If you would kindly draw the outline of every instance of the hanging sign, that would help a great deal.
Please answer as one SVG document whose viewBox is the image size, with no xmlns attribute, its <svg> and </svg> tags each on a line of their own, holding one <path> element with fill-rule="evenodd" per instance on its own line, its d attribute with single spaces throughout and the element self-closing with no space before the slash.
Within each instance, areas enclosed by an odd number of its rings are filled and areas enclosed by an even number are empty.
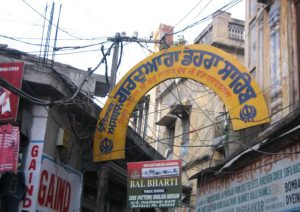
<svg viewBox="0 0 300 212">
<path fill-rule="evenodd" d="M 173 47 L 159 52 L 145 59 L 132 68 L 120 81 L 113 90 L 100 114 L 95 132 L 94 143 L 94 161 L 104 161 L 117 159 L 121 159 L 125 157 L 125 146 L 127 127 L 131 114 L 139 100 L 152 88 L 166 80 L 174 78 L 186 78 L 194 80 L 205 85 L 213 90 L 220 98 L 224 103 L 229 113 L 234 130 L 238 130 L 269 122 L 269 112 L 263 94 L 247 69 L 235 58 L 229 54 L 217 48 L 206 45 L 190 45 Z"/>
<path fill-rule="evenodd" d="M 273 154 L 265 154 L 253 161 L 241 170 L 218 177 L 210 177 L 207 181 L 205 176 L 201 177 L 199 188 L 197 194 L 196 212 L 202 212 L 227 211 L 243 212 L 246 211 L 267 211 L 271 212 L 276 211 L 300 211 L 300 154 L 289 154 L 292 152 L 300 152 L 300 144 L 298 143 Z"/>
<path fill-rule="evenodd" d="M 15 120 L 17 116 L 18 107 L 19 103 L 19 96 L 16 95 L 4 87 L 0 85 L 0 121 Z M 24 63 L 22 62 L 12 62 L 10 63 L 0 63 L 0 77 L 3 78 L 14 86 L 15 88 L 20 89 L 22 84 L 23 74 Z"/>
<path fill-rule="evenodd" d="M 181 207 L 181 160 L 161 160 L 159 161 L 150 161 L 127 163 L 127 174 L 128 178 L 127 191 L 127 208 L 144 208 Z"/>
</svg>

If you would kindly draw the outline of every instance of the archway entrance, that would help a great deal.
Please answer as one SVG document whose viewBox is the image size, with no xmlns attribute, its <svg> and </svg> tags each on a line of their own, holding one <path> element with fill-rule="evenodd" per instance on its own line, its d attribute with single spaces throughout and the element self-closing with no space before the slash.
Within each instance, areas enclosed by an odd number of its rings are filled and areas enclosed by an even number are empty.
<svg viewBox="0 0 300 212">
<path fill-rule="evenodd" d="M 245 67 L 238 62 L 235 58 L 221 50 L 211 46 L 203 45 L 191 45 L 185 46 L 173 47 L 159 52 L 145 59 L 132 68 L 120 81 L 113 90 L 100 114 L 94 139 L 94 161 L 104 161 L 117 159 L 121 159 L 125 157 L 125 145 L 127 126 L 132 113 L 136 105 L 143 96 L 153 87 L 166 80 L 176 78 L 187 78 L 202 83 L 214 91 L 224 103 L 230 116 L 234 130 L 238 130 L 269 122 L 269 115 L 266 103 L 264 97 L 257 84 Z"/>
</svg>

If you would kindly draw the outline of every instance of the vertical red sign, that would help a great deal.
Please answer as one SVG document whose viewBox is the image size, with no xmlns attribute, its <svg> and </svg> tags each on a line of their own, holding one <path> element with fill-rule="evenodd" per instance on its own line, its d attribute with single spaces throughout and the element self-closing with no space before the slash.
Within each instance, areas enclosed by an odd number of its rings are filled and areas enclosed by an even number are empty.
<svg viewBox="0 0 300 212">
<path fill-rule="evenodd" d="M 18 108 L 19 102 L 19 96 L 16 95 L 10 91 L 6 88 L 0 85 L 0 121 L 16 120 Z M 22 84 L 23 75 L 24 63 L 22 62 L 12 62 L 10 63 L 0 63 L 0 77 L 4 79 L 10 83 L 16 88 L 20 89 Z"/>
</svg>

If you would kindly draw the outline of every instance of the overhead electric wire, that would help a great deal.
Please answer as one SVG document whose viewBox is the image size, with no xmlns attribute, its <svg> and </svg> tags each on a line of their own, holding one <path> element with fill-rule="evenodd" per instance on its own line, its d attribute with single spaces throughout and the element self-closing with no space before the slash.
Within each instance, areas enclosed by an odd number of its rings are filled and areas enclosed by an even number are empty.
<svg viewBox="0 0 300 212">
<path fill-rule="evenodd" d="M 65 55 L 79 54 L 83 53 L 87 53 L 101 51 L 101 48 L 97 48 L 97 49 L 86 50 L 80 51 L 73 51 L 74 50 L 78 50 L 76 49 L 69 49 L 64 51 L 71 51 L 71 52 L 56 53 L 56 55 L 64 56 Z M 129 43 L 125 43 L 124 45 L 123 43 L 123 48 L 126 45 L 130 44 Z M 100 44 L 104 44 L 109 42 L 107 41 L 103 42 Z M 105 48 L 103 49 L 107 49 L 109 48 Z"/>
<path fill-rule="evenodd" d="M 176 99 L 178 100 L 175 94 L 173 94 L 172 90 L 170 88 L 166 86 L 167 88 L 170 92 L 175 98 Z M 192 130 L 190 131 L 193 131 L 195 129 L 192 124 L 191 125 L 190 119 L 188 119 L 190 127 Z M 203 121 L 201 125 L 203 124 L 204 125 L 207 119 L 203 120 Z M 198 133 L 194 134 L 199 138 L 199 137 Z M 178 87 L 176 84 L 176 89 Z M 216 124 L 214 122 L 211 123 Z M 211 127 L 213 126 L 215 125 L 211 125 Z M 184 135 L 183 133 L 182 135 Z M 206 114 L 205 115 L 206 117 Z M 209 133 L 209 130 L 208 131 Z"/>
<path fill-rule="evenodd" d="M 43 27 L 42 25 L 32 23 L 28 23 L 19 21 L 6 18 L 1 17 L 0 20 L 2 20 L 14 23 L 26 25 L 32 26 Z M 36 38 L 34 39 L 40 40 L 40 38 Z"/>
<path fill-rule="evenodd" d="M 280 155 L 295 154 L 299 154 L 300 152 L 300 151 L 291 152 L 283 153 L 275 153 L 258 150 L 260 151 L 255 150 L 257 149 L 252 149 L 251 145 L 250 147 L 249 145 L 248 148 L 246 149 L 248 149 L 259 152 L 260 153 L 267 154 Z M 206 146 L 200 145 L 196 145 L 198 146 L 191 146 L 194 147 L 207 147 L 210 145 L 204 145 Z M 273 125 L 277 124 L 281 122 L 283 122 L 286 120 L 280 120 L 278 121 L 277 122 L 272 124 Z M 300 111 L 300 108 L 298 108 L 294 110 L 293 113 L 299 111 Z M 119 149 L 114 151 L 121 151 L 126 149 L 126 148 L 124 149 Z M 169 138 L 164 138 L 166 139 L 159 139 L 159 142 L 161 142 L 161 140 L 165 140 Z M 236 141 L 229 141 L 230 143 L 234 143 Z M 177 145 L 173 144 L 172 146 L 180 146 L 182 145 Z M 285 109 L 291 106 L 292 105 L 290 105 L 285 108 Z M 266 126 L 267 129 L 270 126 Z M 177 135 L 179 136 L 174 136 L 177 137 L 182 135 Z M 240 140 L 244 138 L 239 138 L 241 139 L 237 139 Z M 288 118 L 286 117 L 284 117 L 284 119 Z M 254 134 L 258 133 L 257 132 L 253 133 Z M 292 103 L 295 104 L 295 103 L 296 102 Z M 292 114 L 292 113 L 290 114 L 291 116 Z M 298 102 L 300 101 L 295 101 Z M 277 114 L 272 114 L 275 115 Z M 262 130 L 257 130 L 260 131 Z M 247 135 L 250 136 L 252 135 Z M 277 139 L 276 137 L 275 139 Z M 145 143 L 147 143 L 146 141 Z M 166 144 L 165 142 L 164 144 Z"/>
<path fill-rule="evenodd" d="M 200 107 L 196 101 L 195 102 L 195 103 L 198 109 L 202 110 L 201 111 L 207 119 L 213 123 L 214 123 L 214 121 L 210 119 L 208 114 L 204 112 L 203 111 L 201 107 Z M 186 89 L 187 90 L 186 86 L 185 88 L 185 84 L 184 82 L 182 87 Z M 188 90 L 187 92 L 191 98 L 193 98 L 189 92 Z M 211 103 L 211 101 L 208 101 L 208 103 Z"/>
<path fill-rule="evenodd" d="M 173 26 L 175 27 L 183 21 L 186 17 L 192 13 L 192 11 L 194 11 L 199 5 L 203 0 L 199 0 L 201 1 L 198 1 L 196 5 L 194 5 L 181 19 Z"/>
<path fill-rule="evenodd" d="M 80 39 L 72 38 L 57 38 L 57 40 L 64 41 L 79 41 L 79 42 L 83 41 L 87 41 L 102 40 L 106 40 L 110 37 L 98 37 L 96 38 L 83 38 L 79 40 Z M 12 37 L 12 38 L 20 40 L 41 40 L 41 38 L 35 37 L 36 38 L 32 37 Z M 50 40 L 54 40 L 54 38 L 50 38 Z"/>
<path fill-rule="evenodd" d="M 74 93 L 72 97 L 69 99 L 71 100 L 75 98 L 78 94 L 81 89 L 87 80 L 93 73 L 94 72 L 98 69 L 101 64 L 106 60 L 106 55 L 107 57 L 110 53 L 110 52 L 114 45 L 114 44 L 113 42 L 107 51 L 98 64 L 94 69 L 92 69 L 88 70 L 87 74 L 86 75 L 77 89 Z"/>
<path fill-rule="evenodd" d="M 205 5 L 195 17 L 196 18 L 206 9 L 209 4 L 213 2 L 213 0 L 208 0 L 207 4 Z"/>
<path fill-rule="evenodd" d="M 104 49 L 105 48 L 101 48 L 101 52 L 103 56 L 104 60 L 105 68 L 105 72 L 106 86 L 106 90 L 105 92 L 106 94 L 109 90 L 110 86 L 110 84 L 108 76 L 108 69 L 107 60 L 105 56 Z M 104 47 L 103 45 L 102 47 Z"/>
<path fill-rule="evenodd" d="M 242 138 L 236 140 L 230 141 L 228 142 L 231 143 L 232 143 L 245 138 L 246 137 L 242 137 Z M 201 129 L 193 130 L 188 132 L 188 133 L 192 133 L 199 130 L 203 129 L 202 127 Z M 179 137 L 183 135 L 182 134 L 174 136 L 174 138 L 177 137 Z M 291 105 L 288 106 L 282 109 L 283 110 L 289 108 Z M 269 118 L 277 114 L 273 114 L 268 117 L 265 118 Z M 262 131 L 261 130 L 260 128 L 259 130 L 254 132 L 253 134 L 257 133 L 258 131 Z M 166 140 L 171 138 L 166 138 L 164 139 L 159 139 L 162 140 Z M 190 147 L 200 147 L 197 145 L 193 146 Z M 265 129 L 269 127 L 268 124 L 265 128 Z M 220 123 L 224 121 L 219 121 L 221 122 L 217 122 Z M 209 126 L 205 126 L 205 128 L 207 127 Z M 282 111 L 277 111 L 280 112 Z M 267 87 L 266 89 L 268 89 Z M 273 85 L 274 87 L 274 84 Z"/>
<path fill-rule="evenodd" d="M 65 46 L 59 47 L 53 48 L 55 47 L 49 45 L 49 47 L 56 49 L 54 50 L 57 51 L 70 51 L 80 49 L 87 48 L 99 45 L 102 45 L 109 42 L 107 41 L 103 41 L 103 42 L 92 44 L 81 46 Z M 0 35 L 0 37 L 1 37 L 19 42 L 25 44 L 33 46 L 42 47 L 45 45 L 34 43 L 32 43 L 20 40 L 17 40 L 19 39 L 4 35 Z M 97 49 L 88 50 L 84 51 L 79 51 L 63 53 L 55 53 L 55 55 L 66 55 L 75 54 L 92 52 L 99 51 L 98 47 Z M 40 50 L 38 51 L 25 52 L 23 53 L 30 54 L 40 53 Z M 48 54 L 51 56 L 54 54 Z"/>
<path fill-rule="evenodd" d="M 206 16 L 198 21 L 195 22 L 189 25 L 182 29 L 175 32 L 169 32 L 165 34 L 165 36 L 178 34 L 179 33 L 186 31 L 186 30 L 198 25 L 218 15 L 226 11 L 242 1 L 243 0 L 232 0 L 232 1 L 223 6 L 214 12 Z M 220 11 L 220 13 L 216 14 L 217 11 Z"/>
<path fill-rule="evenodd" d="M 234 140 L 229 141 L 226 143 L 237 143 L 246 146 L 247 149 L 251 149 L 251 150 L 256 151 L 254 148 L 253 150 L 251 146 L 238 142 L 246 138 L 253 138 L 254 135 L 257 135 L 257 133 L 269 128 L 269 127 L 274 126 L 285 121 L 285 119 L 289 119 L 290 116 L 297 112 L 300 112 L 300 108 L 298 108 L 294 110 L 287 116 L 282 118 L 284 119 L 280 120 L 279 120 L 263 127 L 252 131 L 251 133 L 246 136 L 241 137 Z M 279 113 L 281 113 L 283 110 L 288 109 L 293 105 L 297 103 L 300 103 L 300 100 L 298 100 L 288 105 L 270 116 L 270 117 L 275 116 Z M 204 147 L 201 145 L 189 145 L 189 147 Z M 166 139 L 160 139 L 160 141 L 168 139 L 169 138 L 164 138 Z M 178 137 L 182 135 L 181 133 L 180 135 L 176 135 L 175 137 Z M 191 131 L 187 133 L 192 133 L 195 131 Z M 260 140 L 262 141 L 266 140 L 264 138 Z M 268 152 L 268 154 L 272 154 L 271 152 Z M 275 138 L 276 139 L 278 139 L 279 136 Z M 211 145 L 212 147 L 216 145 Z M 275 153 L 273 154 L 278 154 L 279 153 Z M 295 152 L 293 153 L 297 153 L 299 152 Z M 259 139 L 258 136 L 257 138 Z M 181 145 L 176 145 L 179 146 Z M 283 134 L 285 134 L 284 132 Z M 261 150 L 260 152 L 262 152 Z"/>
<path fill-rule="evenodd" d="M 44 19 L 50 24 L 56 27 L 58 27 L 58 29 L 70 36 L 77 39 L 81 40 L 83 39 L 77 36 L 73 35 L 60 27 L 59 27 L 55 24 L 53 23 L 43 15 L 39 12 L 32 6 L 27 2 L 25 0 L 21 0 L 36 13 Z"/>
<path fill-rule="evenodd" d="M 211 172 L 220 174 L 224 174 L 237 173 L 245 172 L 258 169 L 259 167 L 254 168 L 256 169 L 244 169 L 233 171 L 216 171 L 207 169 L 195 168 L 196 167 L 192 168 L 192 169 L 200 171 Z M 298 151 L 294 151 L 296 152 L 277 153 L 273 154 L 276 155 L 284 155 L 284 157 L 283 158 L 279 158 L 279 160 L 284 159 L 286 156 L 287 158 L 289 154 L 299 154 L 300 152 Z M 132 147 L 121 149 L 115 150 L 117 151 L 121 151 L 138 147 L 145 145 L 148 145 L 152 143 L 153 143 L 157 142 L 155 141 L 147 143 L 148 142 L 146 142 L 140 145 Z M 264 167 L 265 166 L 273 163 L 277 161 L 271 161 L 270 163 L 262 165 L 261 167 Z M 273 153 L 262 151 L 259 152 L 265 154 L 266 153 L 271 154 Z M 81 157 L 84 155 L 80 154 L 78 155 Z M 277 122 L 281 122 L 284 120 L 280 120 Z M 300 101 L 297 101 L 292 104 L 294 104 Z M 178 155 L 176 156 L 179 158 L 180 158 Z M 289 106 L 285 108 L 285 109 L 289 107 L 290 105 Z M 299 110 L 300 110 L 300 108 L 296 109 Z M 254 148 L 253 151 L 256 151 Z M 296 111 L 297 110 L 293 111 L 296 112 Z M 177 155 L 175 154 L 174 154 L 175 156 Z M 194 146 L 197 147 L 199 146 Z M 274 124 L 276 124 L 275 122 Z M 160 140 L 159 142 L 161 142 Z M 175 144 L 174 146 L 176 146 Z M 187 162 L 186 160 L 185 162 Z"/>
<path fill-rule="evenodd" d="M 36 104 L 41 105 L 47 106 L 55 104 L 63 104 L 69 102 L 70 102 L 75 99 L 75 98 L 79 93 L 80 92 L 82 87 L 87 80 L 87 79 L 103 62 L 105 57 L 110 54 L 110 51 L 113 46 L 113 43 L 108 50 L 105 55 L 98 64 L 95 68 L 88 71 L 85 77 L 82 81 L 80 85 L 75 91 L 73 95 L 69 98 L 62 98 L 61 100 L 51 101 L 42 100 L 32 96 L 19 89 L 15 87 L 10 83 L 4 79 L 5 78 L 0 77 L 0 83 L 1 85 L 14 93 L 19 96 L 26 99 L 31 102 Z M 53 68 L 50 69 L 60 77 L 62 77 L 63 76 L 59 73 Z M 65 82 L 64 79 L 63 82 Z"/>
<path fill-rule="evenodd" d="M 1 37 L 15 41 L 25 44 L 29 45 L 36 46 L 40 47 L 41 45 L 42 44 L 32 43 L 28 42 L 16 39 L 12 37 L 4 35 L 0 35 L 0 37 Z"/>
<path fill-rule="evenodd" d="M 95 46 L 102 45 L 108 42 L 109 41 L 103 41 L 103 42 L 86 45 L 78 46 L 67 46 L 57 47 L 53 50 L 57 51 L 61 51 L 68 50 L 78 49 L 87 48 Z"/>
<path fill-rule="evenodd" d="M 152 54 L 154 54 L 154 52 L 148 48 L 141 44 L 141 42 L 137 41 L 136 43 L 138 44 L 143 48 L 147 50 Z"/>
</svg>

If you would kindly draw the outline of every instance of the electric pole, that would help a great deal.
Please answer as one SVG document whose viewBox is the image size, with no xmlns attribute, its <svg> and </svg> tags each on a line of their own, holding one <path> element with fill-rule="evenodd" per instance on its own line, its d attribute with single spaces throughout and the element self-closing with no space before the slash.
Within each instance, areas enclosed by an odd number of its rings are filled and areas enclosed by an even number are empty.
<svg viewBox="0 0 300 212">
<path fill-rule="evenodd" d="M 152 41 L 150 36 L 150 40 L 142 39 L 138 39 L 137 34 L 137 32 L 135 32 L 133 37 L 128 37 L 123 33 L 117 33 L 116 32 L 115 37 L 108 38 L 108 40 L 114 42 L 113 48 L 113 52 L 111 70 L 109 84 L 109 95 L 114 88 L 116 83 L 116 74 L 118 69 L 119 57 L 122 57 L 122 55 L 119 55 L 119 48 L 120 42 L 128 42 L 149 43 L 160 43 L 160 41 L 153 40 Z M 101 162 L 101 163 L 97 172 L 98 182 L 96 205 L 95 211 L 103 212 L 105 208 L 105 198 L 108 190 L 108 186 L 109 170 L 110 161 L 106 162 Z"/>
<path fill-rule="evenodd" d="M 97 170 L 98 181 L 97 198 L 95 211 L 100 211 L 100 212 L 104 211 L 105 201 L 105 197 L 108 190 L 108 185 L 109 167 L 109 163 L 111 162 L 102 162 L 98 171 Z M 120 33 L 116 33 L 114 38 L 113 41 L 114 42 L 113 49 L 113 53 L 111 69 L 109 84 L 109 95 L 114 88 L 116 83 L 116 74 L 118 67 L 119 55 L 119 51 Z"/>
<path fill-rule="evenodd" d="M 120 38 L 120 33 L 116 33 L 113 41 L 114 43 L 113 50 L 112 65 L 111 70 L 110 81 L 109 94 L 112 91 L 116 83 L 116 73 L 118 68 L 119 54 L 119 42 L 121 41 Z M 119 56 L 122 57 L 122 55 Z"/>
</svg>

